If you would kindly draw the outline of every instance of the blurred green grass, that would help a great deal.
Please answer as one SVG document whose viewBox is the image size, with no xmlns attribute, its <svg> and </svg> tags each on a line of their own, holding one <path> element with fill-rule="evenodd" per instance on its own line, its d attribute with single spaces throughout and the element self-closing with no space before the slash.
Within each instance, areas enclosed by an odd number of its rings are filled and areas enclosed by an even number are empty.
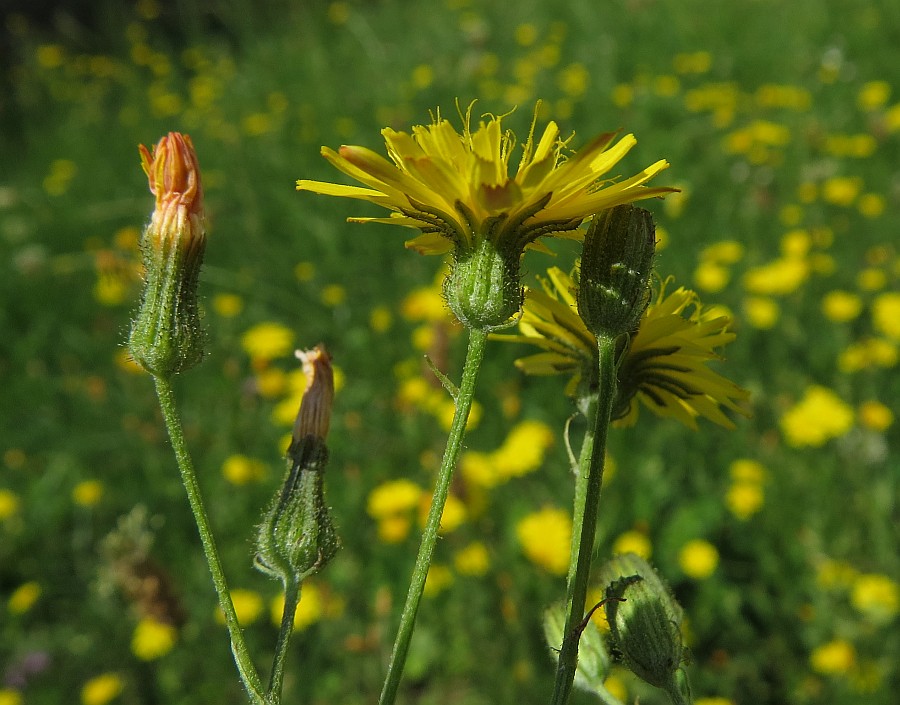
<svg viewBox="0 0 900 705">
<path fill-rule="evenodd" d="M 860 413 L 852 430 L 820 447 L 791 447 L 778 422 L 811 383 L 831 388 L 851 407 L 875 400 L 897 413 L 896 341 L 871 322 L 877 298 L 897 291 L 899 10 L 888 2 L 689 2 L 447 3 L 182 3 L 177 11 L 145 1 L 119 8 L 104 25 L 44 24 L 15 13 L 3 17 L 9 50 L 0 147 L 2 489 L 8 509 L 0 517 L 0 662 L 5 688 L 38 705 L 67 701 L 98 673 L 120 674 L 123 703 L 242 702 L 223 628 L 213 619 L 214 598 L 148 381 L 117 364 L 137 289 L 129 281 L 128 229 L 145 223 L 151 202 L 135 151 L 171 129 L 191 133 L 203 167 L 211 233 L 202 285 L 209 334 L 208 359 L 177 382 L 186 424 L 232 585 L 274 598 L 278 590 L 250 568 L 252 527 L 278 483 L 283 428 L 271 419 L 277 399 L 257 393 L 260 373 L 240 345 L 243 334 L 261 321 L 293 329 L 298 347 L 326 342 L 346 380 L 337 398 L 328 491 L 345 547 L 318 585 L 341 608 L 300 632 L 289 663 L 288 702 L 371 701 L 377 692 L 414 553 L 415 537 L 386 546 L 366 508 L 368 493 L 385 480 L 407 477 L 426 488 L 443 433 L 428 413 L 397 411 L 395 369 L 419 369 L 411 338 L 420 324 L 401 315 L 406 295 L 433 282 L 439 261 L 402 250 L 403 232 L 376 225 L 346 225 L 346 216 L 374 213 L 361 205 L 294 193 L 295 178 L 336 179 L 318 146 L 349 143 L 381 150 L 378 129 L 423 123 L 437 106 L 452 120 L 456 101 L 499 114 L 519 106 L 508 122 L 523 136 L 536 98 L 579 146 L 598 132 L 622 127 L 640 140 L 622 169 L 637 168 L 665 156 L 673 165 L 660 181 L 684 188 L 684 198 L 650 204 L 670 240 L 659 256 L 659 272 L 692 286 L 703 248 L 726 239 L 744 244 L 723 290 L 701 294 L 735 313 L 738 336 L 720 370 L 754 392 L 754 416 L 732 432 L 706 425 L 697 433 L 642 415 L 637 427 L 613 433 L 610 451 L 619 469 L 604 492 L 600 556 L 627 530 L 643 532 L 689 616 L 694 693 L 740 703 L 891 702 L 899 659 L 895 581 L 885 617 L 852 601 L 861 575 L 897 576 L 897 424 L 873 429 Z M 516 521 L 545 505 L 569 507 L 571 489 L 560 439 L 537 472 L 492 490 L 486 510 L 443 539 L 437 561 L 452 566 L 454 553 L 476 539 L 487 545 L 492 565 L 484 577 L 461 576 L 423 606 L 405 702 L 542 702 L 552 667 L 540 635 L 540 611 L 563 593 L 562 581 L 526 561 L 515 535 Z M 187 620 L 171 653 L 147 664 L 130 652 L 139 609 L 108 587 L 101 541 L 136 504 L 150 512 L 154 559 L 171 581 Z M 523 379 L 511 364 L 524 351 L 494 345 L 478 394 L 484 415 L 466 441 L 471 450 L 494 450 L 518 419 L 541 419 L 559 434 L 570 410 L 557 379 Z M 781 318 L 768 330 L 753 325 L 743 273 L 780 257 L 784 233 L 800 229 L 833 264 L 776 300 Z M 726 507 L 731 462 L 756 459 L 767 469 L 762 510 L 742 522 Z M 720 564 L 705 581 L 688 578 L 677 560 L 682 545 L 699 537 L 717 546 Z M 848 346 L 873 336 L 894 349 L 894 360 L 850 372 L 838 363 Z M 222 464 L 236 452 L 266 461 L 268 477 L 236 488 L 221 475 Z M 833 289 L 854 292 L 863 302 L 862 314 L 843 324 L 824 317 L 820 301 Z M 845 206 L 823 198 L 827 180 L 847 176 L 863 183 Z M 837 641 L 852 645 L 853 658 L 836 659 L 832 674 L 810 659 L 817 649 Z M 275 636 L 266 614 L 247 633 L 262 665 Z M 573 250 L 562 246 L 558 258 L 529 254 L 527 270 L 571 265 Z M 839 136 L 867 135 L 876 149 L 858 156 L 841 151 Z M 85 480 L 99 480 L 103 497 L 86 507 L 71 494 Z M 8 599 L 33 581 L 41 590 L 33 606 L 18 611 Z M 221 294 L 239 295 L 244 308 L 233 318 L 215 312 Z M 369 326 L 374 307 L 390 310 L 394 325 L 383 333 Z M 871 218 L 859 211 L 865 194 L 880 196 L 884 212 Z M 860 103 L 875 81 L 890 91 L 883 104 Z M 663 702 L 620 674 L 632 699 Z M 451 338 L 445 366 L 455 376 L 461 352 Z M 49 655 L 49 666 L 26 674 L 33 654 Z M 760 120 L 789 136 L 769 144 Z M 266 367 L 289 372 L 296 364 L 285 354 Z M 323 303 L 322 292 L 335 284 L 346 294 Z M 97 301 L 98 283 L 123 295 Z"/>
</svg>

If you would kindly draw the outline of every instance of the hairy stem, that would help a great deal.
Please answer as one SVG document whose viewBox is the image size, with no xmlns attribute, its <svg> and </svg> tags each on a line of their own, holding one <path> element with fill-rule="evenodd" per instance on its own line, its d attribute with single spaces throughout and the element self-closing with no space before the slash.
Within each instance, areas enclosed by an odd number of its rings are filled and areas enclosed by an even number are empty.
<svg viewBox="0 0 900 705">
<path fill-rule="evenodd" d="M 455 402 L 455 412 L 433 494 L 432 503 L 427 519 L 412 576 L 381 695 L 378 705 L 393 705 L 396 697 L 414 628 L 416 616 L 437 540 L 440 521 L 449 490 L 452 473 L 455 468 L 473 399 L 475 386 L 482 360 L 487 337 L 487 332 L 469 328 L 469 342 L 461 380 Z"/>
<path fill-rule="evenodd" d="M 615 339 L 598 338 L 597 393 L 590 400 L 587 412 L 588 427 L 580 453 L 573 518 L 574 531 L 567 585 L 567 614 L 551 705 L 565 705 L 568 701 L 572 688 L 577 665 L 579 641 L 584 622 L 584 611 L 593 553 L 604 465 L 607 434 L 616 391 Z"/>
<path fill-rule="evenodd" d="M 249 694 L 254 705 L 262 705 L 266 702 L 262 694 L 262 688 L 259 675 L 251 660 L 231 598 L 200 491 L 192 460 L 187 448 L 170 381 L 162 376 L 153 376 L 160 405 L 182 479 L 200 536 L 205 556 L 210 570 L 220 606 L 224 614 L 231 641 L 232 650 L 240 677 Z"/>
</svg>

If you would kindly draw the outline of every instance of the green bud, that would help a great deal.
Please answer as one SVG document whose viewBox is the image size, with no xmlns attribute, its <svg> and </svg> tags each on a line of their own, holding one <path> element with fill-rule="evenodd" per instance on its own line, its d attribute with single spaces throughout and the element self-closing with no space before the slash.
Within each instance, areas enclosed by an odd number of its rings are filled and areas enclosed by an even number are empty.
<svg viewBox="0 0 900 705">
<path fill-rule="evenodd" d="M 609 209 L 595 216 L 585 237 L 577 299 L 579 313 L 589 330 L 599 337 L 613 338 L 636 330 L 650 299 L 649 281 L 655 249 L 655 229 L 652 216 L 648 211 L 626 204 Z"/>
<path fill-rule="evenodd" d="M 449 307 L 459 321 L 469 329 L 488 331 L 506 327 L 514 323 L 514 317 L 519 312 L 524 293 L 520 281 L 520 265 L 521 251 L 502 251 L 487 237 L 476 242 L 472 249 L 457 248 L 451 270 L 444 284 L 444 293 Z"/>
<path fill-rule="evenodd" d="M 152 153 L 144 145 L 140 146 L 143 167 L 148 176 L 151 190 L 156 196 L 156 206 L 141 241 L 143 255 L 145 283 L 138 312 L 133 322 L 129 340 L 129 349 L 134 360 L 152 374 L 164 377 L 189 369 L 202 359 L 204 335 L 200 323 L 197 296 L 197 284 L 206 243 L 199 167 L 192 143 L 187 135 L 170 133 L 159 141 Z"/>
<path fill-rule="evenodd" d="M 307 576 L 320 570 L 335 556 L 340 544 L 329 510 L 324 500 L 324 473 L 329 458 L 325 440 L 329 426 L 333 393 L 333 379 L 330 359 L 323 346 L 310 351 L 297 353 L 303 361 L 307 383 L 288 453 L 288 471 L 283 485 L 273 499 L 258 530 L 255 565 L 262 571 L 279 579 L 285 584 L 291 581 L 301 581 Z"/>
<path fill-rule="evenodd" d="M 602 568 L 601 578 L 606 587 L 606 611 L 615 647 L 621 654 L 624 664 L 634 673 L 646 682 L 669 691 L 676 686 L 676 674 L 682 662 L 683 650 L 680 629 L 682 611 L 666 586 L 651 566 L 636 554 L 629 553 L 615 557 Z"/>
</svg>

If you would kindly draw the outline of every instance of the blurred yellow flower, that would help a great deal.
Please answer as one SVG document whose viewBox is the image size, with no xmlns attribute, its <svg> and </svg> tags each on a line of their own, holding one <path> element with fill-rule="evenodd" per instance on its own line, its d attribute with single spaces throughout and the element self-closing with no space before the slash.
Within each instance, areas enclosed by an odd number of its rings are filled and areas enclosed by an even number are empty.
<svg viewBox="0 0 900 705">
<path fill-rule="evenodd" d="M 430 125 L 412 127 L 411 134 L 386 128 L 382 132 L 390 161 L 365 147 L 344 145 L 337 152 L 324 146 L 321 153 L 338 169 L 366 187 L 352 186 L 300 179 L 296 189 L 368 201 L 393 211 L 388 218 L 351 218 L 355 222 L 379 222 L 421 229 L 422 233 L 406 245 L 426 254 L 440 254 L 455 248 L 468 252 L 487 239 L 502 247 L 515 247 L 518 251 L 544 235 L 583 236 L 576 228 L 583 220 L 604 209 L 669 192 L 669 188 L 649 188 L 643 185 L 669 165 L 661 159 L 632 177 L 619 182 L 606 176 L 637 142 L 631 134 L 614 143 L 615 132 L 599 136 L 576 154 L 568 154 L 568 140 L 562 140 L 556 122 L 549 122 L 539 139 L 535 140 L 536 114 L 514 175 L 509 176 L 509 160 L 518 145 L 514 135 L 502 127 L 503 116 L 489 116 L 473 131 L 471 127 L 473 103 L 462 117 L 463 129 L 461 134 L 437 111 Z"/>
<path fill-rule="evenodd" d="M 222 466 L 222 474 L 232 485 L 241 486 L 256 481 L 265 479 L 268 473 L 266 464 L 263 461 L 240 454 L 234 454 L 225 459 Z"/>
<path fill-rule="evenodd" d="M 469 544 L 465 547 L 457 552 L 454 557 L 454 566 L 461 575 L 476 576 L 482 576 L 487 572 L 490 565 L 490 559 L 487 549 L 483 543 L 478 540 Z"/>
<path fill-rule="evenodd" d="M 743 257 L 745 252 L 745 248 L 743 244 L 734 240 L 723 240 L 706 247 L 701 251 L 700 256 L 701 261 L 705 261 L 727 265 L 738 263 Z"/>
<path fill-rule="evenodd" d="M 852 605 L 859 611 L 878 623 L 886 623 L 892 620 L 900 610 L 900 588 L 897 583 L 884 574 L 862 574 L 856 578 L 851 589 L 850 600 Z"/>
<path fill-rule="evenodd" d="M 813 670 L 824 675 L 845 675 L 854 668 L 856 661 L 855 649 L 847 640 L 837 639 L 817 647 L 810 656 L 810 664 Z"/>
<path fill-rule="evenodd" d="M 702 580 L 711 576 L 717 567 L 719 559 L 719 554 L 715 546 L 703 539 L 695 539 L 685 544 L 679 552 L 678 557 L 679 564 L 686 576 L 698 580 Z"/>
<path fill-rule="evenodd" d="M 888 368 L 897 364 L 899 354 L 897 345 L 888 340 L 879 338 L 867 338 L 848 346 L 840 355 L 838 359 L 838 366 L 841 371 L 847 373 L 868 369 L 872 366 L 878 366 Z"/>
<path fill-rule="evenodd" d="M 447 320 L 450 314 L 439 285 L 432 285 L 414 290 L 405 297 L 401 306 L 401 313 L 407 320 L 416 321 L 429 321 L 434 322 Z"/>
<path fill-rule="evenodd" d="M 857 98 L 857 103 L 862 110 L 869 111 L 875 110 L 884 106 L 890 97 L 891 91 L 891 86 L 887 81 L 879 80 L 875 80 L 867 82 L 861 86 Z"/>
<path fill-rule="evenodd" d="M 652 553 L 652 546 L 650 540 L 645 533 L 635 530 L 631 530 L 623 533 L 617 537 L 612 546 L 612 554 L 622 554 L 633 553 L 645 559 L 649 559 Z"/>
<path fill-rule="evenodd" d="M 336 284 L 332 284 L 322 288 L 320 295 L 321 300 L 324 305 L 330 308 L 333 308 L 340 305 L 345 302 L 347 294 L 346 290 L 343 286 Z"/>
<path fill-rule="evenodd" d="M 449 587 L 453 582 L 454 578 L 452 572 L 447 566 L 439 564 L 432 564 L 428 571 L 424 588 L 423 595 L 427 597 L 435 597 Z"/>
<path fill-rule="evenodd" d="M 873 323 L 876 329 L 892 340 L 900 342 L 900 292 L 885 292 L 876 297 L 872 305 L 872 313 Z"/>
<path fill-rule="evenodd" d="M 838 290 L 835 290 L 830 292 L 823 297 L 821 306 L 824 314 L 829 320 L 841 323 L 851 321 L 858 317 L 862 310 L 863 302 L 859 296 L 850 292 Z"/>
<path fill-rule="evenodd" d="M 159 622 L 152 618 L 146 616 L 138 622 L 132 635 L 131 648 L 132 653 L 139 659 L 145 661 L 152 661 L 160 658 L 170 652 L 176 643 L 178 636 L 178 631 L 174 626 Z"/>
<path fill-rule="evenodd" d="M 543 462 L 546 450 L 554 444 L 555 436 L 551 428 L 545 423 L 532 420 L 525 420 L 513 427 L 501 446 L 492 453 L 492 459 L 495 469 L 505 478 L 518 477 L 538 469 Z"/>
<path fill-rule="evenodd" d="M 887 277 L 885 273 L 882 269 L 875 267 L 867 267 L 859 271 L 857 278 L 857 286 L 864 291 L 877 291 L 885 287 L 887 281 Z"/>
<path fill-rule="evenodd" d="M 99 502 L 103 495 L 104 489 L 103 484 L 97 480 L 85 480 L 77 484 L 72 491 L 72 497 L 74 502 L 79 505 L 85 507 L 90 507 L 95 505 Z"/>
<path fill-rule="evenodd" d="M 809 265 L 805 260 L 792 257 L 777 259 L 764 265 L 749 269 L 744 275 L 743 280 L 744 288 L 750 293 L 759 295 L 776 296 L 790 294 L 797 290 L 806 280 L 809 274 Z"/>
<path fill-rule="evenodd" d="M 755 460 L 744 458 L 740 458 L 731 462 L 729 466 L 729 474 L 733 481 L 738 482 L 742 482 L 763 483 L 767 477 L 767 470 L 761 463 Z"/>
<path fill-rule="evenodd" d="M 812 385 L 805 390 L 803 398 L 783 414 L 780 421 L 780 427 L 787 443 L 795 447 L 811 446 L 815 447 L 823 445 L 829 440 L 843 435 L 852 428 L 854 420 L 854 410 L 830 390 L 822 386 Z"/>
<path fill-rule="evenodd" d="M 876 218 L 882 214 L 886 207 L 886 202 L 884 197 L 878 194 L 868 193 L 862 195 L 858 201 L 857 206 L 861 214 L 868 218 Z"/>
<path fill-rule="evenodd" d="M 520 544 L 527 558 L 554 575 L 564 575 L 568 569 L 572 535 L 572 522 L 569 513 L 559 508 L 546 507 L 525 517 L 516 524 L 516 533 Z"/>
<path fill-rule="evenodd" d="M 255 623 L 263 611 L 264 607 L 263 599 L 260 594 L 252 590 L 242 589 L 233 589 L 229 591 L 240 626 L 245 627 Z M 225 619 L 224 614 L 219 606 L 216 606 L 214 613 L 216 621 L 220 624 L 225 624 Z"/>
<path fill-rule="evenodd" d="M 391 327 L 393 323 L 393 316 L 389 308 L 383 306 L 377 306 L 370 311 L 369 325 L 372 330 L 378 333 L 383 333 L 388 331 Z"/>
<path fill-rule="evenodd" d="M 854 203 L 861 192 L 863 185 L 862 179 L 855 177 L 832 177 L 823 181 L 822 188 L 822 199 L 827 202 L 837 206 L 848 207 Z"/>
<path fill-rule="evenodd" d="M 271 360 L 289 355 L 293 351 L 294 331 L 282 324 L 271 322 L 264 322 L 254 326 L 244 333 L 241 339 L 241 344 L 245 351 L 251 358 L 259 360 Z"/>
<path fill-rule="evenodd" d="M 243 299 L 239 296 L 235 294 L 225 293 L 221 293 L 213 296 L 212 306 L 214 311 L 220 316 L 224 318 L 232 318 L 238 315 L 243 310 L 244 304 Z"/>
<path fill-rule="evenodd" d="M 383 542 L 389 544 L 395 544 L 404 540 L 410 533 L 412 526 L 412 520 L 408 515 L 400 514 L 391 514 L 378 519 L 377 529 L 379 539 Z"/>
<path fill-rule="evenodd" d="M 0 688 L 0 705 L 24 705 L 24 700 L 20 692 L 20 691 L 8 688 Z"/>
<path fill-rule="evenodd" d="M 293 622 L 293 631 L 302 631 L 321 619 L 325 615 L 326 607 L 322 592 L 317 583 L 307 580 L 303 582 L 299 601 Z M 283 594 L 272 599 L 270 606 L 270 620 L 273 625 L 280 626 L 284 609 L 285 598 Z"/>
<path fill-rule="evenodd" d="M 0 521 L 10 518 L 19 511 L 20 501 L 17 495 L 13 492 L 5 488 L 0 488 Z"/>
<path fill-rule="evenodd" d="M 733 515 L 740 520 L 746 520 L 759 511 L 764 504 L 764 491 L 761 485 L 755 482 L 748 482 L 740 481 L 732 484 L 727 491 L 725 498 L 726 505 Z"/>
<path fill-rule="evenodd" d="M 716 293 L 721 291 L 726 287 L 730 280 L 731 275 L 730 270 L 726 267 L 713 261 L 701 261 L 697 268 L 695 269 L 693 277 L 694 282 L 698 289 L 711 293 Z"/>
<path fill-rule="evenodd" d="M 105 673 L 91 679 L 85 683 L 81 690 L 81 701 L 82 705 L 105 705 L 119 696 L 124 688 L 124 684 L 122 678 L 118 674 L 112 673 Z"/>
<path fill-rule="evenodd" d="M 424 492 L 422 488 L 406 478 L 383 483 L 372 490 L 369 494 L 367 502 L 367 513 L 372 517 L 378 519 L 393 514 L 409 511 L 417 507 Z"/>
<path fill-rule="evenodd" d="M 29 581 L 21 585 L 14 590 L 8 599 L 7 604 L 8 611 L 12 614 L 23 614 L 31 609 L 42 593 L 42 589 L 39 583 L 35 581 Z"/>
<path fill-rule="evenodd" d="M 465 505 L 458 497 L 451 493 L 447 498 L 441 517 L 439 530 L 442 535 L 452 532 L 466 521 L 468 513 Z M 420 525 L 424 528 L 429 510 L 431 506 L 431 497 L 423 492 L 419 504 L 419 515 Z"/>
<path fill-rule="evenodd" d="M 894 421 L 894 415 L 890 408 L 880 402 L 873 400 L 862 402 L 858 409 L 858 414 L 861 425 L 872 430 L 880 432 L 884 431 L 892 425 Z"/>
<path fill-rule="evenodd" d="M 846 589 L 851 585 L 858 575 L 858 571 L 853 566 L 846 562 L 830 559 L 824 559 L 817 567 L 816 578 L 817 584 L 826 589 Z"/>
<path fill-rule="evenodd" d="M 693 701 L 694 705 L 735 705 L 734 701 L 725 697 L 705 697 L 703 698 L 698 698 Z"/>
</svg>

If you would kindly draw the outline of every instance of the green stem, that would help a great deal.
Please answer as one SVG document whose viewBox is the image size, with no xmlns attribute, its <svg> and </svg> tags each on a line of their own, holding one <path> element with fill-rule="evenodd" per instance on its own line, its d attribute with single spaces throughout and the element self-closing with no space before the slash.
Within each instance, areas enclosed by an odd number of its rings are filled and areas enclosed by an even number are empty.
<svg viewBox="0 0 900 705">
<path fill-rule="evenodd" d="M 300 596 L 301 584 L 299 580 L 291 579 L 285 586 L 285 599 L 283 611 L 270 680 L 266 696 L 267 701 L 274 703 L 280 702 L 283 681 L 286 656 L 294 625 L 294 619 Z"/>
<path fill-rule="evenodd" d="M 173 390 L 168 379 L 154 375 L 154 381 L 162 412 L 182 479 L 200 536 L 207 562 L 209 566 L 220 606 L 224 614 L 231 641 L 232 650 L 240 677 L 255 705 L 265 704 L 260 678 L 251 660 L 230 595 L 202 498 L 191 458 L 185 440 L 175 401 Z"/>
<path fill-rule="evenodd" d="M 427 519 L 412 576 L 381 695 L 378 705 L 392 705 L 395 701 L 415 624 L 415 620 L 437 540 L 441 516 L 449 492 L 450 482 L 462 445 L 462 441 L 473 398 L 476 381 L 483 357 L 487 333 L 481 330 L 469 329 L 469 342 L 461 380 L 455 402 L 455 411 L 432 499 L 432 503 Z"/>
<path fill-rule="evenodd" d="M 607 434 L 616 391 L 615 339 L 598 338 L 599 361 L 597 371 L 598 391 L 590 400 L 587 412 L 588 427 L 580 453 L 576 486 L 573 524 L 575 528 L 567 584 L 567 616 L 551 705 L 566 705 L 571 692 L 577 665 L 579 639 L 581 635 L 588 584 L 592 560 L 603 474 Z"/>
</svg>

